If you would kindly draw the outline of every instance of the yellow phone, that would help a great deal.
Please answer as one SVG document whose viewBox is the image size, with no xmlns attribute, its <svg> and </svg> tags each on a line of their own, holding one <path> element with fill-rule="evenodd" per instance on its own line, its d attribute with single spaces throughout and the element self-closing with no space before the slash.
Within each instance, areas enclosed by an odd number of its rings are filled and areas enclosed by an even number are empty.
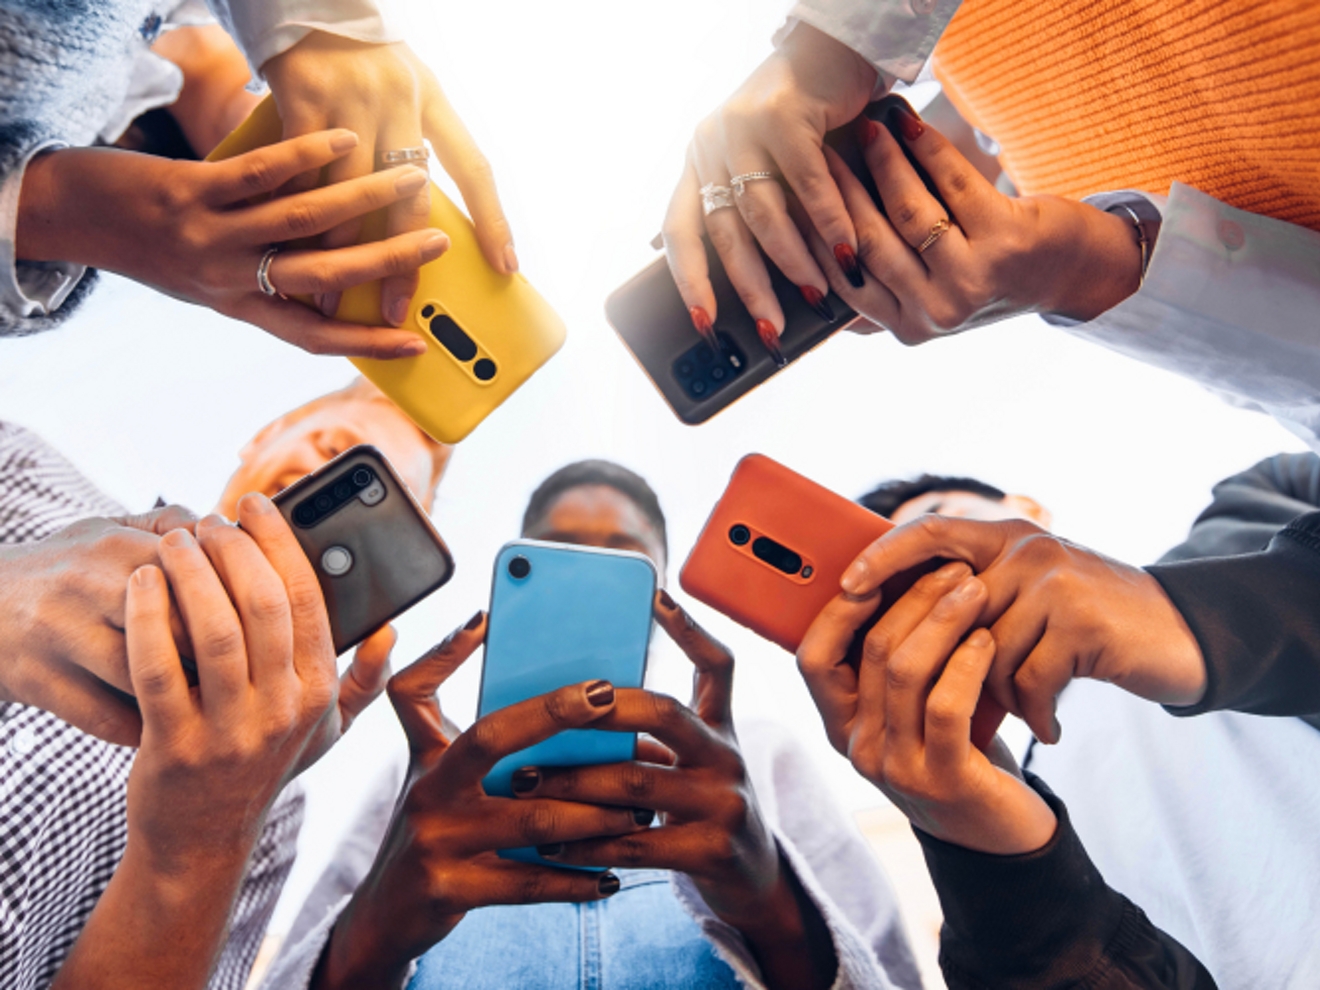
<svg viewBox="0 0 1320 990">
<path fill-rule="evenodd" d="M 452 245 L 444 255 L 420 268 L 420 282 L 404 326 L 419 331 L 429 347 L 422 356 L 387 361 L 350 357 L 354 365 L 394 401 L 424 432 L 438 441 L 453 444 L 462 440 L 561 348 L 567 329 L 556 313 L 520 272 L 508 277 L 492 269 L 481 252 L 471 220 L 432 183 L 430 224 L 448 234 Z M 214 162 L 282 140 L 282 124 L 272 98 L 268 96 L 207 158 Z M 380 325 L 380 285 L 376 281 L 344 292 L 336 316 L 342 320 L 371 325 Z M 385 216 L 379 212 L 365 219 L 364 240 L 375 240 L 384 236 Z"/>
</svg>

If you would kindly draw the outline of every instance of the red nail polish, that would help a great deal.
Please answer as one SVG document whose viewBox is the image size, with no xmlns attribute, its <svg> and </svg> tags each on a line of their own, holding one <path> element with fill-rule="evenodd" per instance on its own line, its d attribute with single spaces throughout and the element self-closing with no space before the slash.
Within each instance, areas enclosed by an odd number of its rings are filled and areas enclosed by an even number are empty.
<svg viewBox="0 0 1320 990">
<path fill-rule="evenodd" d="M 863 148 L 869 147 L 876 139 L 879 135 L 880 127 L 876 122 L 863 116 L 859 121 L 858 128 L 858 136 Z"/>
<path fill-rule="evenodd" d="M 710 317 L 703 307 L 695 306 L 688 311 L 695 328 L 708 345 L 718 353 L 721 349 Z"/>
<path fill-rule="evenodd" d="M 924 133 L 924 127 L 920 120 L 914 113 L 899 107 L 894 107 L 891 111 L 903 138 L 909 142 L 916 140 Z"/>
<path fill-rule="evenodd" d="M 757 319 L 756 324 L 757 332 L 764 346 L 774 360 L 777 367 L 782 369 L 788 363 L 782 351 L 780 344 L 779 335 L 773 324 L 769 321 L 764 319 Z"/>
<path fill-rule="evenodd" d="M 835 318 L 834 311 L 821 291 L 812 285 L 801 285 L 799 289 L 804 299 L 817 315 L 828 322 L 833 322 Z"/>
<path fill-rule="evenodd" d="M 864 277 L 859 263 L 856 257 L 854 249 L 846 243 L 839 243 L 833 249 L 833 254 L 840 267 L 850 283 L 855 288 L 862 288 L 864 284 Z"/>
</svg>

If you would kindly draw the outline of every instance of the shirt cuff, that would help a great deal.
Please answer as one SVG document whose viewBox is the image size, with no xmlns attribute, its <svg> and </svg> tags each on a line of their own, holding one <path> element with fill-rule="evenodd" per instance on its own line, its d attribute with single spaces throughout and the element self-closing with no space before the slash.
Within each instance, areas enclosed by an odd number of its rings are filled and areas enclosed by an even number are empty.
<svg viewBox="0 0 1320 990">
<path fill-rule="evenodd" d="M 802 888 L 819 911 L 830 933 L 838 968 L 831 990 L 860 990 L 864 988 L 892 990 L 892 986 L 866 942 L 831 899 L 823 891 L 806 861 L 787 838 L 776 829 L 772 829 L 779 850 Z M 766 984 L 749 946 L 739 931 L 718 918 L 705 903 L 692 880 L 684 874 L 675 871 L 671 876 L 671 883 L 678 901 L 697 923 L 720 957 L 733 969 L 741 984 L 751 990 L 764 990 Z"/>
<path fill-rule="evenodd" d="M 210 0 L 212 8 L 243 51 L 255 76 L 263 79 L 261 68 L 272 58 L 290 49 L 313 31 L 319 31 L 356 41 L 373 44 L 383 44 L 405 40 L 402 32 L 373 0 L 336 0 L 331 5 L 322 0 Z"/>
<path fill-rule="evenodd" d="M 36 144 L 25 150 L 15 166 L 0 180 L 0 322 L 11 324 L 51 315 L 67 300 L 85 274 L 86 266 L 65 262 L 40 262 L 18 261 L 16 254 L 17 224 L 21 189 L 27 166 L 39 153 L 68 147 L 63 141 L 49 140 Z"/>
<path fill-rule="evenodd" d="M 917 79 L 949 22 L 957 11 L 961 0 L 798 0 L 789 12 L 789 20 L 775 35 L 774 42 L 777 47 L 799 22 L 805 22 L 834 38 L 858 53 L 881 73 L 910 83 Z"/>
</svg>

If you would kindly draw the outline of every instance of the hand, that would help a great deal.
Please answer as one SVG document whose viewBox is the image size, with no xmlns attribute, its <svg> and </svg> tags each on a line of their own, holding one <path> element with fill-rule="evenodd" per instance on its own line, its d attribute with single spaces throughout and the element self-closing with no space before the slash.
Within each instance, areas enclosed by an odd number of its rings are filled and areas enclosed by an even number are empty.
<svg viewBox="0 0 1320 990">
<path fill-rule="evenodd" d="M 140 567 L 158 562 L 159 536 L 175 528 L 192 529 L 195 519 L 188 510 L 175 506 L 132 517 L 85 519 L 39 542 L 0 547 L 0 614 L 3 618 L 7 658 L 0 670 L 0 698 L 45 709 L 84 731 L 118 745 L 138 745 L 142 719 L 130 696 L 132 688 L 125 642 L 125 591 L 130 576 Z M 187 635 L 176 611 L 171 613 L 176 643 L 188 651 Z"/>
<path fill-rule="evenodd" d="M 641 690 L 620 690 L 614 709 L 595 724 L 600 729 L 648 733 L 660 742 L 639 739 L 637 762 L 587 767 L 525 768 L 515 772 L 513 786 L 521 801 L 552 799 L 589 804 L 643 809 L 638 823 L 650 824 L 650 812 L 660 813 L 661 826 L 630 834 L 541 845 L 541 856 L 568 864 L 672 869 L 688 874 L 712 912 L 742 932 L 751 946 L 771 987 L 827 987 L 833 982 L 837 963 L 823 921 L 782 860 L 777 844 L 758 806 L 734 732 L 731 711 L 734 659 L 662 591 L 657 594 L 654 618 L 697 667 L 692 710 L 668 697 Z"/>
<path fill-rule="evenodd" d="M 932 179 L 948 209 L 930 194 L 888 130 L 871 120 L 858 121 L 857 134 L 886 211 L 881 213 L 863 186 L 833 150 L 826 149 L 830 174 L 841 192 L 857 233 L 861 262 L 873 280 L 849 281 L 830 248 L 833 232 L 810 232 L 812 251 L 838 295 L 866 319 L 889 330 L 905 344 L 914 344 L 1026 312 L 1052 312 L 1084 321 L 1094 318 L 1138 290 L 1142 260 L 1131 223 L 1088 205 L 1053 196 L 1011 198 L 1000 193 L 943 135 L 913 116 L 895 108 L 902 139 Z M 916 250 L 945 218 L 953 224 L 921 254 Z M 795 219 L 810 230 L 811 217 L 799 210 Z"/>
<path fill-rule="evenodd" d="M 830 285 L 787 213 L 785 192 L 777 181 L 753 181 L 737 199 L 737 209 L 719 209 L 703 219 L 699 189 L 708 182 L 728 187 L 730 176 L 764 170 L 781 175 L 827 242 L 861 282 L 856 260 L 857 234 L 822 152 L 825 133 L 856 118 L 871 99 L 878 72 L 860 55 L 806 23 L 799 23 L 777 51 L 767 58 L 723 106 L 701 124 L 689 150 L 687 163 L 664 222 L 663 235 L 673 277 L 698 331 L 709 339 L 717 312 L 701 237 L 707 232 L 733 284 L 769 346 L 784 329 L 784 317 L 757 246 L 794 282 L 809 304 L 828 313 L 824 297 Z"/>
<path fill-rule="evenodd" d="M 643 827 L 628 808 L 594 807 L 554 800 L 519 801 L 485 795 L 481 781 L 499 759 L 567 729 L 595 725 L 615 707 L 615 690 L 605 680 L 570 686 L 487 715 L 451 742 L 444 737 L 436 690 L 485 639 L 484 615 L 480 614 L 391 680 L 387 689 L 409 742 L 410 764 L 403 795 L 372 868 L 337 921 L 314 987 L 402 987 L 410 961 L 447 936 L 469 910 L 487 905 L 594 901 L 610 896 L 620 886 L 615 875 L 563 870 L 498 858 L 497 850 L 634 832 Z"/>
<path fill-rule="evenodd" d="M 328 182 L 335 183 L 372 174 L 382 152 L 422 146 L 428 138 L 442 167 L 454 179 L 472 219 L 484 255 L 495 271 L 510 275 L 519 269 L 511 234 L 497 194 L 490 166 L 444 95 L 433 74 L 405 44 L 366 44 L 313 30 L 305 39 L 261 67 L 279 109 L 286 139 L 330 128 L 347 128 L 362 138 L 357 148 L 325 169 Z M 382 314 L 385 322 L 402 325 L 418 279 L 415 267 L 390 273 L 382 285 Z M 390 207 L 387 226 L 390 236 L 425 229 L 429 214 L 429 186 L 423 186 Z M 361 229 L 355 217 L 329 233 L 324 244 L 339 247 L 357 242 Z M 323 312 L 333 313 L 338 305 L 338 293 L 330 292 L 322 302 Z"/>
<path fill-rule="evenodd" d="M 271 199 L 265 198 L 294 177 L 341 160 L 360 144 L 356 134 L 341 130 L 308 135 L 219 162 L 175 161 L 110 149 L 73 149 L 50 152 L 35 159 L 25 172 L 19 207 L 17 255 L 25 260 L 69 260 L 115 271 L 172 295 L 250 323 L 311 352 L 385 359 L 421 355 L 426 345 L 415 333 L 391 327 L 366 327 L 332 320 L 293 300 L 262 294 L 256 279 L 258 265 L 271 244 L 314 236 L 362 215 L 414 196 L 428 184 L 425 171 L 408 165 L 335 186 Z M 449 241 L 441 231 L 427 228 L 373 243 L 331 250 L 286 250 L 277 255 L 268 272 L 271 283 L 284 295 L 323 294 L 395 274 L 408 273 L 446 251 Z"/>
<path fill-rule="evenodd" d="M 1195 637 L 1158 582 L 1150 574 L 1061 540 L 1025 521 L 984 522 L 928 515 L 888 532 L 863 552 L 841 579 L 844 592 L 854 596 L 869 596 L 890 577 L 933 558 L 967 561 L 988 590 L 977 625 L 989 627 L 997 648 L 987 683 L 989 694 L 1008 711 L 1023 718 L 1042 742 L 1057 743 L 1061 730 L 1054 713 L 1058 694 L 1074 676 L 1109 681 L 1136 695 L 1162 704 L 1187 705 L 1199 701 L 1206 689 L 1206 666 Z"/>
<path fill-rule="evenodd" d="M 245 57 L 232 39 L 218 24 L 181 26 L 161 34 L 152 47 L 153 52 L 178 66 L 183 75 L 183 84 L 179 97 L 167 108 L 198 157 L 204 158 L 232 131 L 244 120 L 260 101 L 261 97 L 247 89 L 251 76 Z"/>
<path fill-rule="evenodd" d="M 1052 838 L 1058 821 L 1044 800 L 1024 782 L 998 736 L 985 752 L 972 743 L 973 720 L 995 652 L 995 642 L 984 628 L 975 628 L 987 599 L 987 587 L 959 562 L 922 577 L 867 633 L 861 659 L 847 691 L 845 661 L 856 634 L 878 605 L 877 593 L 862 601 L 842 594 L 830 603 L 811 627 L 798 652 L 799 665 L 823 717 L 830 740 L 860 774 L 880 788 L 918 828 L 946 842 L 1001 856 L 1026 853 L 1043 847 Z"/>
</svg>

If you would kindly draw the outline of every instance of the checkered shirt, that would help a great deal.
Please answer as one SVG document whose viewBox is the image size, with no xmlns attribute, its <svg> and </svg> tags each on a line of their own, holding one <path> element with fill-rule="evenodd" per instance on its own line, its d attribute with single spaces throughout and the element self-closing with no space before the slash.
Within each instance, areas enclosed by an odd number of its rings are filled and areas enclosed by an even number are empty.
<svg viewBox="0 0 1320 990">
<path fill-rule="evenodd" d="M 127 837 L 126 788 L 135 750 L 103 742 L 36 708 L 0 702 L 0 986 L 7 990 L 43 990 L 51 984 L 124 854 Z M 124 515 L 124 509 L 96 489 L 67 461 L 28 430 L 0 421 L 0 545 L 39 541 L 83 517 Z M 232 914 L 229 936 L 209 985 L 212 990 L 243 990 L 280 892 L 292 866 L 304 808 L 301 788 L 295 783 L 272 806 Z"/>
</svg>

